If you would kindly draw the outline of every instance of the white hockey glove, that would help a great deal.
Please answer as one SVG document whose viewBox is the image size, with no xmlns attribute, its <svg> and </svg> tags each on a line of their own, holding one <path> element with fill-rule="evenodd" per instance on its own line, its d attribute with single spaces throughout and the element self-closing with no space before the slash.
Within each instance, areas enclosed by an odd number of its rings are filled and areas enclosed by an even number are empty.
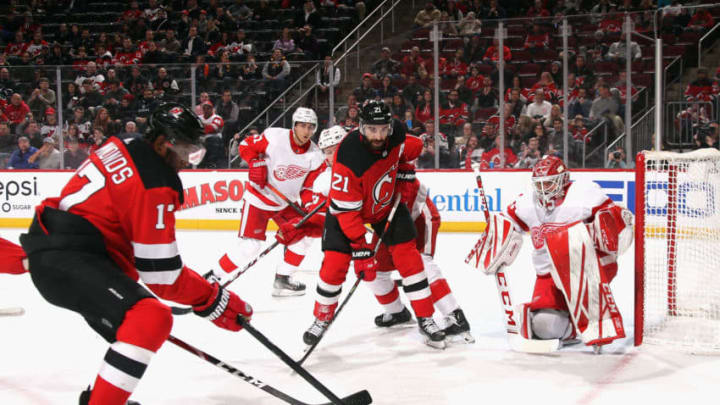
<svg viewBox="0 0 720 405">
<path fill-rule="evenodd" d="M 513 263 L 522 246 L 522 235 L 515 230 L 512 222 L 501 214 L 491 214 L 487 227 L 484 233 L 480 238 L 466 260 L 467 263 L 489 275 L 496 273 L 501 266 L 508 266 Z"/>
</svg>

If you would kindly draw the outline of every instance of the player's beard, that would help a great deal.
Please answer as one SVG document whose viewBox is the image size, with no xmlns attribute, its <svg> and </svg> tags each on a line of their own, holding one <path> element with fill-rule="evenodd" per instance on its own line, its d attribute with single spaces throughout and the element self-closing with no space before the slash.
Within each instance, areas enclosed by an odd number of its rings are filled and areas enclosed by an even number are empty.
<svg viewBox="0 0 720 405">
<path fill-rule="evenodd" d="M 380 151 L 384 149 L 385 149 L 387 143 L 387 139 L 383 139 L 385 140 L 367 140 L 367 141 L 370 146 L 371 150 L 376 151 Z"/>
</svg>

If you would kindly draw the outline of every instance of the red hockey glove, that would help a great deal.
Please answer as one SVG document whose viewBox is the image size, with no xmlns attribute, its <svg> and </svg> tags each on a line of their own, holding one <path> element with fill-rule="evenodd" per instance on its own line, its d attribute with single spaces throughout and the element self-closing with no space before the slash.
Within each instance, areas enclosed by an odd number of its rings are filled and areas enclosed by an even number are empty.
<svg viewBox="0 0 720 405">
<path fill-rule="evenodd" d="M 268 181 L 268 173 L 267 164 L 265 160 L 261 159 L 254 159 L 249 162 L 249 170 L 248 177 L 250 181 L 254 183 L 263 188 L 267 185 Z"/>
<path fill-rule="evenodd" d="M 241 299 L 234 293 L 223 288 L 215 282 L 212 286 L 213 290 L 207 302 L 193 307 L 193 311 L 198 315 L 208 319 L 213 322 L 216 326 L 233 331 L 239 331 L 242 327 L 238 320 L 238 316 L 242 316 L 246 321 L 250 322 L 253 312 L 252 307 Z"/>
<path fill-rule="evenodd" d="M 305 235 L 305 231 L 304 226 L 297 227 L 297 224 L 301 221 L 301 217 L 296 217 L 291 220 L 280 225 L 278 231 L 275 236 L 278 242 L 284 245 L 291 245 L 300 240 Z"/>
<path fill-rule="evenodd" d="M 362 279 L 369 282 L 375 280 L 378 263 L 374 256 L 374 250 L 373 246 L 367 243 L 363 237 L 359 242 L 351 242 L 352 256 L 354 264 L 354 270 L 358 278 Z"/>
</svg>

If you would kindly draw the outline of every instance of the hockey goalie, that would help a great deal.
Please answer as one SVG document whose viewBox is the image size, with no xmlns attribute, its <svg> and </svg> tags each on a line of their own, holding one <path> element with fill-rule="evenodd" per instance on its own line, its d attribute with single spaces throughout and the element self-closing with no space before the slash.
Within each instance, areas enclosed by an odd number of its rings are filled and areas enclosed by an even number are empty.
<svg viewBox="0 0 720 405">
<path fill-rule="evenodd" d="M 554 156 L 545 156 L 534 166 L 532 174 L 532 193 L 519 195 L 502 214 L 490 214 L 487 229 L 471 253 L 471 264 L 489 274 L 493 274 L 503 267 L 513 263 L 522 245 L 522 233 L 529 233 L 532 246 L 532 263 L 537 276 L 531 301 L 516 306 L 515 315 L 519 333 L 524 339 L 557 340 L 565 344 L 581 340 L 585 345 L 599 347 L 625 336 L 622 319 L 612 295 L 609 285 L 617 272 L 617 257 L 627 250 L 632 242 L 633 215 L 627 210 L 613 203 L 595 182 L 581 180 L 570 182 L 569 173 L 562 160 Z"/>
</svg>

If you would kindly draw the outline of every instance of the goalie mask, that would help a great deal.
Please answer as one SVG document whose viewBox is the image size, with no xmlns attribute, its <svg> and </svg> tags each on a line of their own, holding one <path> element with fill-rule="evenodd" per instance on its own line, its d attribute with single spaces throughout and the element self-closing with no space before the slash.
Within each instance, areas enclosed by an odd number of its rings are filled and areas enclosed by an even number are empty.
<svg viewBox="0 0 720 405">
<path fill-rule="evenodd" d="M 533 167 L 532 178 L 533 190 L 535 198 L 539 205 L 550 211 L 562 203 L 570 183 L 569 178 L 569 172 L 561 159 L 555 156 L 550 155 L 546 155 Z"/>
</svg>

